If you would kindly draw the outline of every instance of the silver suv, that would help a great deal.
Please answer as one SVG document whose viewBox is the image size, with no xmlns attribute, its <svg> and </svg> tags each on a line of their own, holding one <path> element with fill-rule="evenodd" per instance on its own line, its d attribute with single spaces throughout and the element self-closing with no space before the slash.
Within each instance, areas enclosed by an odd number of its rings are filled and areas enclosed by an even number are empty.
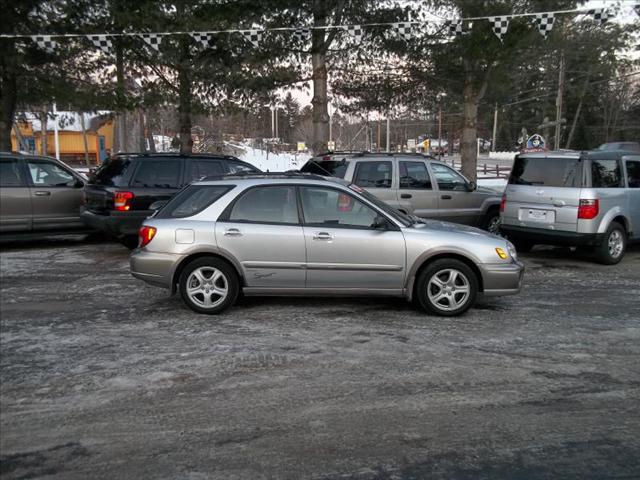
<svg viewBox="0 0 640 480">
<path fill-rule="evenodd" d="M 241 290 L 246 295 L 376 295 L 415 298 L 429 312 L 445 316 L 460 315 L 473 305 L 478 293 L 495 296 L 519 293 L 524 267 L 517 261 L 515 250 L 508 241 L 475 228 L 437 221 L 423 220 L 400 213 L 361 188 L 340 180 L 299 173 L 286 174 L 230 175 L 219 180 L 198 182 L 186 187 L 144 223 L 140 230 L 140 246 L 131 254 L 130 263 L 132 275 L 151 284 L 179 291 L 185 303 L 196 312 L 215 314 L 231 306 Z"/>
<path fill-rule="evenodd" d="M 300 171 L 324 175 L 329 175 L 345 179 L 363 188 L 402 212 L 424 218 L 431 218 L 480 227 L 493 233 L 499 233 L 499 210 L 501 193 L 485 188 L 479 187 L 449 166 L 426 155 L 390 153 L 350 153 L 337 155 L 333 154 L 312 158 Z"/>
<path fill-rule="evenodd" d="M 606 264 L 616 264 L 622 259 L 628 242 L 640 239 L 640 153 L 628 151 L 603 151 L 581 152 L 560 151 L 523 154 L 516 157 L 511 175 L 502 202 L 501 229 L 516 245 L 519 250 L 526 251 L 536 244 L 580 246 L 594 250 L 599 261 Z"/>
</svg>

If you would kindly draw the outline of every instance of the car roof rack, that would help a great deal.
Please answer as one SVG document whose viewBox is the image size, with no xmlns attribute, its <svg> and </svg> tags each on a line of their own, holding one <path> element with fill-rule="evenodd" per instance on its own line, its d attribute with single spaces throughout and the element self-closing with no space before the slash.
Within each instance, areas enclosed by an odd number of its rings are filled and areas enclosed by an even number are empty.
<svg viewBox="0 0 640 480">
<path fill-rule="evenodd" d="M 281 179 L 302 178 L 312 180 L 330 181 L 330 178 L 311 173 L 302 172 L 295 170 L 291 170 L 283 172 L 265 172 L 261 173 L 249 172 L 238 172 L 220 175 L 208 176 L 201 179 L 198 181 L 206 181 L 230 179 Z"/>
<path fill-rule="evenodd" d="M 247 164 L 247 162 L 237 157 L 229 155 L 213 153 L 190 153 L 168 152 L 117 152 L 111 155 L 113 157 L 124 156 L 128 157 L 147 158 L 151 157 L 158 158 L 156 157 L 177 158 L 211 158 L 233 160 L 238 160 Z"/>
</svg>

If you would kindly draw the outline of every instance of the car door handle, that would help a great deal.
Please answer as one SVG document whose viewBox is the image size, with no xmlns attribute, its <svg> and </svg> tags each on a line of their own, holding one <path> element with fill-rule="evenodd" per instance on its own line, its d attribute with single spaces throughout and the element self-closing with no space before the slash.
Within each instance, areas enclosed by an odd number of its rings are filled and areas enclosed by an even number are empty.
<svg viewBox="0 0 640 480">
<path fill-rule="evenodd" d="M 452 197 L 451 195 L 443 195 L 442 194 L 441 199 L 445 200 L 449 200 L 453 198 Z"/>
<path fill-rule="evenodd" d="M 37 196 L 50 196 L 51 194 L 51 192 L 49 191 L 36 191 L 35 194 Z"/>
<path fill-rule="evenodd" d="M 241 236 L 242 234 L 240 230 L 236 228 L 230 228 L 226 230 L 225 229 L 224 235 L 227 236 Z"/>
<path fill-rule="evenodd" d="M 333 238 L 329 233 L 325 232 L 319 232 L 315 234 L 313 238 L 315 240 L 330 240 Z"/>
<path fill-rule="evenodd" d="M 401 194 L 401 198 L 404 199 L 411 199 L 412 197 L 412 195 L 410 194 Z"/>
</svg>

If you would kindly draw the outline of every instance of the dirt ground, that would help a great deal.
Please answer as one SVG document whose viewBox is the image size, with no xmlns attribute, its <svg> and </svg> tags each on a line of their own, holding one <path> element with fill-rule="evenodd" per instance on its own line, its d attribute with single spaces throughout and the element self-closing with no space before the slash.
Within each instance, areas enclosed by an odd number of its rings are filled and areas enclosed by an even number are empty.
<svg viewBox="0 0 640 480">
<path fill-rule="evenodd" d="M 117 244 L 70 239 L 1 245 L 0 334 L 0 475 L 4 478 L 315 479 L 530 478 L 640 478 L 640 247 L 633 247 L 619 266 L 599 266 L 566 250 L 539 249 L 523 257 L 527 266 L 524 291 L 518 296 L 482 300 L 475 309 L 457 320 L 429 317 L 401 300 L 248 298 L 221 317 L 192 314 L 177 298 L 132 278 L 128 272 L 128 251 Z"/>
</svg>

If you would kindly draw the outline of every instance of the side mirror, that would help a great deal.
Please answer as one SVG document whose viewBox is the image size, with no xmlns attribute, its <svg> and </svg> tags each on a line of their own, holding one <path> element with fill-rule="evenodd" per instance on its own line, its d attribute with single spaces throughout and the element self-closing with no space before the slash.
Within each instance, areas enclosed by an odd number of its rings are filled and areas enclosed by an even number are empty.
<svg viewBox="0 0 640 480">
<path fill-rule="evenodd" d="M 477 185 L 475 182 L 471 181 L 468 183 L 467 184 L 467 190 L 471 192 L 471 191 L 475 191 L 477 189 Z"/>
<path fill-rule="evenodd" d="M 169 200 L 160 200 L 155 202 L 154 202 L 150 205 L 149 209 L 155 212 L 156 211 L 160 210 L 168 201 Z"/>
<path fill-rule="evenodd" d="M 386 230 L 388 226 L 388 223 L 386 218 L 382 216 L 376 216 L 373 222 L 372 227 L 379 230 Z"/>
</svg>

